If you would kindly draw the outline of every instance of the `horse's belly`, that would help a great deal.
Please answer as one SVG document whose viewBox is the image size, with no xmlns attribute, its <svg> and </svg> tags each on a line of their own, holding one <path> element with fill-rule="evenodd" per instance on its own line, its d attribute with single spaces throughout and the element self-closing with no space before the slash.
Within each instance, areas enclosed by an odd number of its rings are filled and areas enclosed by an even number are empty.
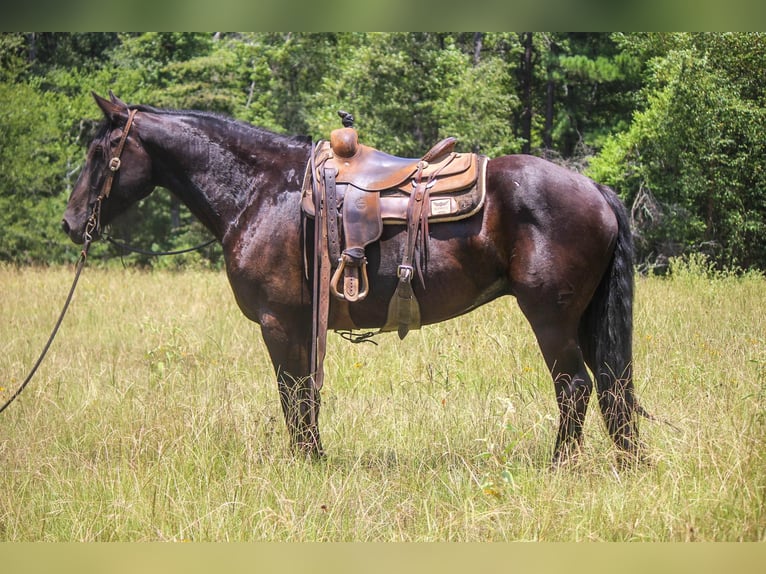
<svg viewBox="0 0 766 574">
<path fill-rule="evenodd" d="M 456 274 L 447 279 L 429 281 L 427 277 L 425 289 L 417 276 L 413 281 L 413 287 L 423 325 L 437 323 L 465 314 L 499 297 L 510 293 L 507 280 L 503 277 L 497 277 L 493 280 L 478 284 L 468 275 Z M 332 330 L 361 329 L 378 329 L 386 324 L 393 298 L 396 297 L 397 285 L 396 281 L 388 280 L 375 281 L 371 279 L 370 292 L 366 299 L 352 303 L 336 299 L 331 300 L 329 325 Z"/>
</svg>

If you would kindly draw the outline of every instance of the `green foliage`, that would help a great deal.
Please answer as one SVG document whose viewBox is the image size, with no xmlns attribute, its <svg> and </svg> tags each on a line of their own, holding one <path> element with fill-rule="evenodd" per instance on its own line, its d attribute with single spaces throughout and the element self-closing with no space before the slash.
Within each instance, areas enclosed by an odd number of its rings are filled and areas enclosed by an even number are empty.
<svg viewBox="0 0 766 574">
<path fill-rule="evenodd" d="M 569 160 L 579 160 L 596 152 L 607 136 L 626 127 L 634 106 L 633 94 L 640 85 L 640 65 L 634 57 L 621 51 L 608 33 L 524 33 L 505 38 L 512 47 L 507 58 L 511 63 L 518 62 L 512 68 L 517 83 L 511 88 L 522 100 L 515 116 L 518 135 L 525 141 L 524 150 L 531 153 L 556 156 Z"/>
<path fill-rule="evenodd" d="M 335 70 L 324 78 L 320 89 L 311 103 L 311 108 L 323 111 L 313 129 L 327 137 L 330 129 L 338 127 L 337 110 L 344 109 L 353 113 L 357 121 L 356 126 L 362 139 L 371 145 L 402 155 L 413 157 L 423 153 L 440 135 L 434 117 L 434 108 L 437 97 L 443 93 L 445 83 L 455 70 L 456 60 L 452 52 L 435 49 L 434 45 L 438 40 L 431 34 L 383 34 L 355 35 L 347 39 L 345 49 L 352 57 L 340 59 Z"/>
<path fill-rule="evenodd" d="M 226 33 L 150 32 L 146 33 L 0 33 L 0 205 L 5 232 L 0 239 L 0 261 L 59 262 L 72 260 L 76 251 L 57 231 L 59 216 L 84 157 L 84 148 L 101 117 L 89 94 L 113 91 L 126 101 L 180 109 L 193 108 L 223 113 L 277 132 L 303 134 L 322 140 L 339 125 L 337 109 L 350 110 L 364 142 L 395 154 L 416 157 L 441 137 L 457 136 L 459 149 L 494 155 L 527 151 L 556 159 L 616 188 L 634 209 L 641 257 L 647 263 L 689 251 L 705 251 L 721 266 L 766 268 L 766 175 L 763 132 L 766 125 L 766 99 L 760 80 L 766 65 L 764 34 L 614 33 Z M 168 249 L 181 240 L 206 237 L 185 208 L 158 194 L 137 208 L 130 231 L 146 244 Z M 209 256 L 205 264 L 219 264 L 217 256 Z M 143 265 L 158 263 L 136 257 Z"/>
<path fill-rule="evenodd" d="M 339 38 L 337 65 L 325 75 L 320 87 L 307 103 L 313 112 L 309 119 L 310 132 L 317 137 L 325 137 L 338 126 L 337 109 L 346 109 L 355 115 L 360 138 L 372 145 L 400 155 L 417 157 L 441 137 L 456 136 L 461 149 L 474 150 L 493 156 L 520 151 L 521 147 L 513 126 L 513 117 L 519 106 L 519 98 L 513 94 L 514 81 L 506 57 L 508 52 L 501 39 L 489 35 L 483 40 L 488 50 L 475 62 L 473 39 L 456 34 L 419 33 L 415 34 L 396 33 L 392 34 L 351 34 Z"/>
<path fill-rule="evenodd" d="M 5 33 L 0 35 L 0 82 L 14 81 L 16 78 L 21 77 L 28 68 L 29 64 L 25 55 L 25 43 L 23 35 L 18 33 Z"/>
<path fill-rule="evenodd" d="M 648 227 L 639 230 L 643 237 L 644 256 L 673 255 L 688 250 L 706 249 L 723 266 L 762 267 L 766 264 L 766 159 L 762 134 L 766 126 L 766 108 L 761 92 L 753 89 L 753 73 L 766 69 L 766 43 L 763 35 L 737 34 L 670 35 L 667 44 L 672 48 L 648 61 L 649 76 L 643 94 L 645 105 L 635 116 L 630 129 L 611 138 L 604 147 L 601 155 L 592 161 L 590 175 L 620 190 L 630 202 L 642 197 L 642 190 L 649 190 L 658 202 L 658 215 Z M 634 50 L 653 54 L 657 52 L 656 40 L 647 44 L 647 37 L 639 36 L 634 44 L 622 40 Z M 668 251 L 668 239 L 675 245 Z"/>
<path fill-rule="evenodd" d="M 0 84 L 0 148 L 0 227 L 3 231 L 0 235 L 0 260 L 25 263 L 66 258 L 75 249 L 62 243 L 59 223 L 65 204 L 68 179 L 79 167 L 73 163 L 76 147 L 76 126 L 71 125 L 66 105 L 58 105 L 59 100 L 51 93 L 42 92 L 34 86 Z"/>
<path fill-rule="evenodd" d="M 444 96 L 437 99 L 435 103 L 436 119 L 438 123 L 440 136 L 457 136 L 461 148 L 481 153 L 492 157 L 519 152 L 521 148 L 521 141 L 514 132 L 510 119 L 521 103 L 511 89 L 512 82 L 506 62 L 501 58 L 490 56 L 473 65 L 469 64 L 465 55 L 453 50 L 456 61 L 452 76 L 454 80 L 446 88 Z M 481 90 L 477 90 L 475 86 L 482 86 Z"/>
</svg>

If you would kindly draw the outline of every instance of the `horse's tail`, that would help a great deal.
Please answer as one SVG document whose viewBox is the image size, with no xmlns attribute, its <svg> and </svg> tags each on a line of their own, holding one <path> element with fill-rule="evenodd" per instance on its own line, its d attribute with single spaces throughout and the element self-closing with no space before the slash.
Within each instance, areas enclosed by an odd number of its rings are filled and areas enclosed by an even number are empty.
<svg viewBox="0 0 766 574">
<path fill-rule="evenodd" d="M 634 396 L 632 355 L 633 337 L 634 265 L 633 241 L 629 218 L 626 208 L 614 192 L 606 186 L 597 186 L 614 213 L 618 223 L 618 233 L 611 261 L 593 297 L 580 322 L 580 338 L 585 358 L 593 372 L 596 383 L 600 408 L 610 434 L 618 447 L 628 452 L 635 453 L 638 443 L 638 434 L 636 414 L 642 411 Z"/>
</svg>

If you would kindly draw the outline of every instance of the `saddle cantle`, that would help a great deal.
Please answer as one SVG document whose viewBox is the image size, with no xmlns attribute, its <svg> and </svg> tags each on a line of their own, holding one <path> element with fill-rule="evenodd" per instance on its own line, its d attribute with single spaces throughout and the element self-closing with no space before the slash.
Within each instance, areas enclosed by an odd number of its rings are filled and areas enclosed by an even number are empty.
<svg viewBox="0 0 766 574">
<path fill-rule="evenodd" d="M 402 339 L 411 328 L 420 328 L 419 306 L 412 290 L 411 282 L 416 270 L 420 273 L 420 259 L 427 257 L 428 225 L 470 217 L 482 209 L 485 196 L 486 157 L 471 153 L 455 153 L 456 138 L 445 138 L 432 147 L 422 158 L 404 158 L 391 155 L 360 143 L 351 122 L 340 112 L 345 128 L 333 130 L 329 141 L 320 141 L 315 147 L 306 169 L 301 204 L 303 215 L 321 222 L 322 231 L 314 238 L 328 254 L 324 257 L 334 269 L 329 287 L 331 294 L 349 302 L 362 300 L 370 292 L 366 268 L 365 247 L 380 238 L 384 225 L 404 225 L 406 230 L 406 247 L 397 274 L 399 283 L 390 303 L 388 321 L 381 331 L 397 330 Z M 314 261 L 321 260 L 318 250 Z M 321 281 L 315 288 L 322 289 Z"/>
</svg>

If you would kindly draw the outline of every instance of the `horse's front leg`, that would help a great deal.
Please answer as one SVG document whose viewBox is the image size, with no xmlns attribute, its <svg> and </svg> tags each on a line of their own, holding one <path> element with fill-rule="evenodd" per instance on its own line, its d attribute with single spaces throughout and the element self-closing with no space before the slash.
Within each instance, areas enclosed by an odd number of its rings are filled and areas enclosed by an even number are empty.
<svg viewBox="0 0 766 574">
<path fill-rule="evenodd" d="M 320 402 L 320 393 L 314 386 L 310 370 L 310 349 L 311 331 L 310 322 L 300 321 L 284 322 L 270 316 L 261 323 L 263 336 L 276 372 L 280 399 L 292 446 L 298 452 L 318 459 L 324 455 L 319 432 L 318 421 Z"/>
</svg>

